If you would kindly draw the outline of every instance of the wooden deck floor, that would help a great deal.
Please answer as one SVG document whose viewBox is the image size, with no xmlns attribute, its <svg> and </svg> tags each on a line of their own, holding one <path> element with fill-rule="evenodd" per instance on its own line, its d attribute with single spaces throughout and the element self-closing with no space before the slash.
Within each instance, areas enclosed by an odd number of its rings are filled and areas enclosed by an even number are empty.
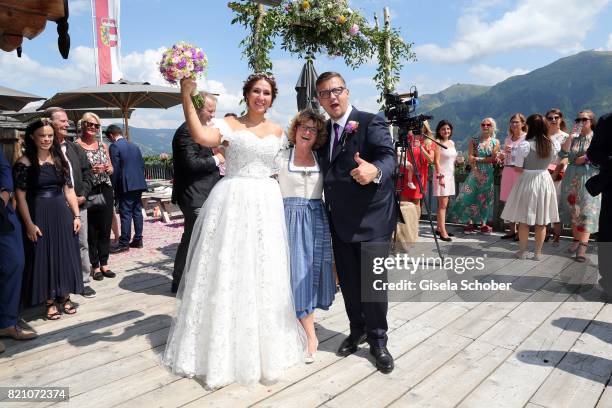
<svg viewBox="0 0 612 408">
<path fill-rule="evenodd" d="M 78 313 L 54 322 L 41 320 L 32 309 L 25 314 L 26 321 L 39 332 L 40 338 L 29 342 L 4 341 L 7 351 L 0 356 L 0 386 L 70 386 L 70 401 L 56 406 L 93 407 L 197 407 L 201 406 L 236 407 L 253 405 L 265 407 L 402 407 L 406 406 L 517 407 L 612 407 L 612 391 L 609 385 L 612 372 L 612 305 L 596 301 L 571 301 L 571 295 L 559 289 L 558 275 L 571 272 L 576 265 L 564 252 L 567 242 L 558 247 L 546 246 L 546 256 L 539 262 L 514 260 L 510 255 L 517 245 L 499 240 L 499 236 L 458 236 L 454 243 L 470 243 L 494 252 L 488 259 L 494 263 L 498 273 L 523 284 L 522 298 L 511 302 L 483 301 L 465 302 L 457 295 L 434 302 L 393 302 L 389 310 L 389 348 L 396 361 L 396 369 L 389 375 L 382 375 L 374 369 L 366 346 L 347 358 L 337 357 L 334 352 L 347 333 L 348 325 L 340 296 L 328 312 L 317 312 L 317 329 L 320 345 L 315 364 L 295 366 L 276 384 L 247 387 L 235 384 L 210 392 L 195 380 L 175 376 L 159 365 L 159 357 L 164 348 L 175 301 L 169 292 L 175 245 L 159 248 L 157 256 L 135 250 L 119 264 L 110 262 L 119 277 L 94 283 L 99 295 L 93 299 L 75 298 L 81 304 Z M 10 403 L 0 400 L 0 406 L 48 406 L 48 403 Z M 559 293 L 555 301 L 538 302 L 539 296 L 553 292 Z"/>
</svg>

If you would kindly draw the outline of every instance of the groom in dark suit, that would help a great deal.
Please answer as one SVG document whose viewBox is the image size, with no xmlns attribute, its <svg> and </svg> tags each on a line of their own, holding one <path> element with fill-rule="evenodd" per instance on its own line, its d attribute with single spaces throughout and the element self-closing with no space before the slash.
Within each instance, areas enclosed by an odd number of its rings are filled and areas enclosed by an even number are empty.
<svg viewBox="0 0 612 408">
<path fill-rule="evenodd" d="M 385 121 L 380 117 L 373 114 L 359 111 L 349 104 L 349 91 L 341 75 L 334 72 L 327 72 L 320 75 L 316 82 L 317 91 L 320 103 L 330 117 L 328 124 L 329 137 L 326 145 L 318 151 L 320 165 L 324 175 L 324 187 L 325 201 L 329 214 L 335 260 L 347 314 L 350 322 L 350 335 L 343 342 L 338 351 L 339 355 L 346 356 L 357 351 L 358 345 L 367 339 L 378 370 L 389 374 L 394 368 L 393 358 L 387 349 L 387 296 L 386 292 L 378 292 L 372 297 L 372 283 L 376 278 L 386 282 L 386 271 L 379 275 L 373 274 L 371 261 L 373 257 L 386 257 L 389 251 L 391 235 L 396 223 L 393 177 L 396 166 L 396 159 L 392 139 Z"/>
</svg>

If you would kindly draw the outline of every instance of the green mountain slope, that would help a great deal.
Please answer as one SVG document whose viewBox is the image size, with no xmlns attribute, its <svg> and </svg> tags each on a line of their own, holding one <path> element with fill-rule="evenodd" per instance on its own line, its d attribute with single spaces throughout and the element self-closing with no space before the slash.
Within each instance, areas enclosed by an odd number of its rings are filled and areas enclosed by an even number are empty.
<svg viewBox="0 0 612 408">
<path fill-rule="evenodd" d="M 587 108 L 593 110 L 597 116 L 612 111 L 612 52 L 586 51 L 559 60 L 547 66 L 535 70 L 527 74 L 512 77 L 492 87 L 482 94 L 462 101 L 446 103 L 427 112 L 434 116 L 433 125 L 442 119 L 450 120 L 455 128 L 454 137 L 464 148 L 466 138 L 477 135 L 479 131 L 479 124 L 483 117 L 491 116 L 497 121 L 500 139 L 506 133 L 510 116 L 514 113 L 521 112 L 527 116 L 533 113 L 544 113 L 553 106 L 562 110 L 570 122 L 580 110 Z"/>
</svg>

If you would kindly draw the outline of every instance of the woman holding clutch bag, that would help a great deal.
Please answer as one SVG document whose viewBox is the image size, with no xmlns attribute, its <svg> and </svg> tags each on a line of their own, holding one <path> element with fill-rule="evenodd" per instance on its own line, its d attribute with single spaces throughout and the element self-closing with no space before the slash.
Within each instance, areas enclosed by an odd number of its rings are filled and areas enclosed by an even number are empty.
<svg viewBox="0 0 612 408">
<path fill-rule="evenodd" d="M 81 118 L 81 137 L 76 141 L 85 151 L 89 162 L 92 167 L 92 189 L 89 195 L 101 194 L 104 198 L 104 204 L 97 207 L 89 207 L 88 212 L 88 236 L 89 254 L 92 271 L 93 280 L 101 280 L 105 277 L 113 278 L 117 275 L 108 268 L 108 262 L 110 251 L 110 237 L 113 213 L 113 191 L 110 176 L 113 170 L 108 147 L 97 138 L 100 131 L 100 118 L 95 114 L 87 111 Z"/>
</svg>

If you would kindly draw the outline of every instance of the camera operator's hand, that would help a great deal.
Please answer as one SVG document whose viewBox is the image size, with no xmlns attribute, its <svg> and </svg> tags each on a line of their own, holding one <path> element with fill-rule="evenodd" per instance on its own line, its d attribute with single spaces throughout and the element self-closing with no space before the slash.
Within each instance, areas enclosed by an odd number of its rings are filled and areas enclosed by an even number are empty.
<svg viewBox="0 0 612 408">
<path fill-rule="evenodd" d="M 354 155 L 354 159 L 358 166 L 356 169 L 351 170 L 350 174 L 353 178 L 357 182 L 362 185 L 366 185 L 372 182 L 376 177 L 378 173 L 378 168 L 372 164 L 360 158 L 359 151 Z"/>
</svg>

